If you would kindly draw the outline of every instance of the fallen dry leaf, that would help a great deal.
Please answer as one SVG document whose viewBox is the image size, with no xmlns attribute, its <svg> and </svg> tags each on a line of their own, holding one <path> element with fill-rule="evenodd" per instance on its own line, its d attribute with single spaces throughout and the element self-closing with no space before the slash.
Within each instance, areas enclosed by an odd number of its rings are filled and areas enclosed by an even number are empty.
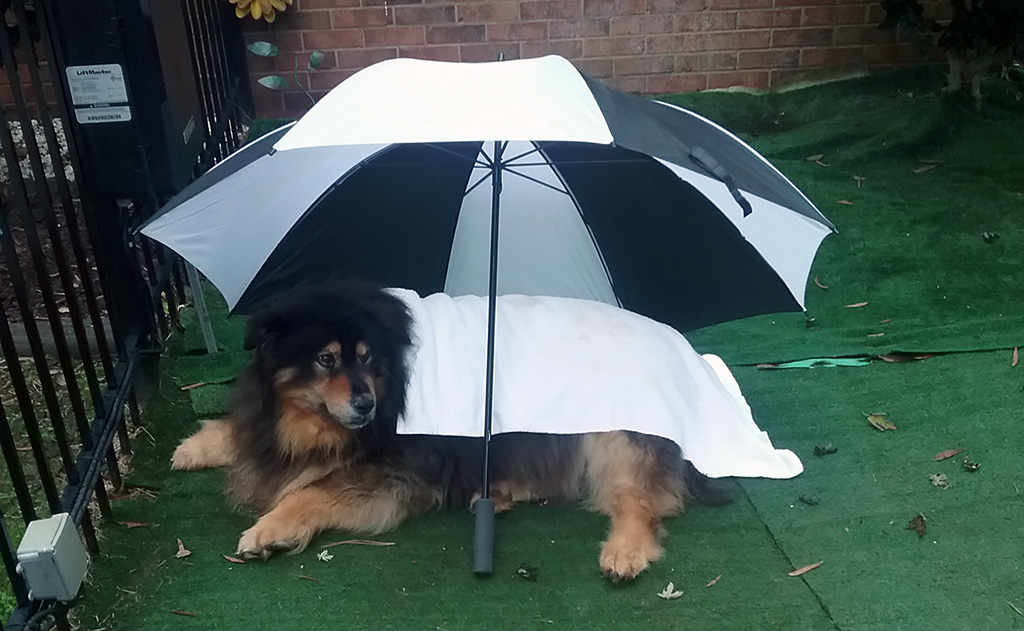
<svg viewBox="0 0 1024 631">
<path fill-rule="evenodd" d="M 857 175 L 853 175 L 853 179 L 855 179 L 857 183 L 857 189 L 861 188 L 861 186 L 862 182 L 866 180 L 868 178 L 861 176 Z"/>
<path fill-rule="evenodd" d="M 939 488 L 946 489 L 950 488 L 947 476 L 944 474 L 933 474 L 929 476 L 929 479 L 933 485 Z"/>
<path fill-rule="evenodd" d="M 880 360 L 891 363 L 904 363 L 929 359 L 934 357 L 936 355 L 930 353 L 916 354 L 896 352 L 895 353 L 885 354 L 875 356 Z"/>
<path fill-rule="evenodd" d="M 924 173 L 937 167 L 938 165 L 937 163 L 933 163 L 913 169 L 913 173 L 918 174 Z"/>
<path fill-rule="evenodd" d="M 885 324 L 889 323 L 893 321 L 891 318 L 887 318 L 889 319 L 885 319 L 879 322 L 879 324 Z"/>
<path fill-rule="evenodd" d="M 867 334 L 866 337 L 880 337 L 885 335 L 886 334 L 881 332 L 879 333 Z"/>
<path fill-rule="evenodd" d="M 804 159 L 807 161 L 812 162 L 816 162 L 821 160 L 824 156 L 824 154 L 815 154 Z"/>
<path fill-rule="evenodd" d="M 858 308 L 866 306 L 870 303 L 867 302 L 857 302 L 859 303 L 854 303 L 846 305 L 845 308 Z"/>
<path fill-rule="evenodd" d="M 244 564 L 246 562 L 245 561 L 239 558 L 232 556 L 226 555 L 222 555 L 224 559 L 232 563 L 240 564 Z"/>
<path fill-rule="evenodd" d="M 823 561 L 819 561 L 819 562 L 802 567 L 788 573 L 789 576 L 793 577 L 801 575 L 817 568 L 823 564 Z"/>
<path fill-rule="evenodd" d="M 830 167 L 830 164 L 825 163 L 820 160 L 818 160 L 814 162 L 816 164 L 823 167 Z"/>
<path fill-rule="evenodd" d="M 126 527 L 127 528 L 134 528 L 151 526 L 153 523 L 144 522 L 121 521 L 117 523 Z"/>
<path fill-rule="evenodd" d="M 181 539 L 179 537 L 177 540 L 178 550 L 175 556 L 177 558 L 183 558 L 188 557 L 192 552 L 186 549 L 185 549 L 184 545 Z"/>
<path fill-rule="evenodd" d="M 667 586 L 662 591 L 657 594 L 657 596 L 663 599 L 669 600 L 678 598 L 683 595 L 683 591 L 676 591 L 675 587 L 673 582 L 669 582 Z"/>
<path fill-rule="evenodd" d="M 815 285 L 824 290 L 828 290 L 828 286 L 823 284 L 818 280 L 818 276 L 817 275 L 814 277 L 814 281 Z"/>
<path fill-rule="evenodd" d="M 310 581 L 317 582 L 324 582 L 320 579 L 304 575 L 296 575 L 298 578 Z"/>
<path fill-rule="evenodd" d="M 324 549 L 316 555 L 317 560 L 324 562 L 328 562 L 334 558 L 334 555 L 330 554 L 328 550 Z"/>
<path fill-rule="evenodd" d="M 706 585 L 706 587 L 710 587 L 714 585 L 721 579 L 723 575 L 719 574 Z"/>
<path fill-rule="evenodd" d="M 186 385 L 179 387 L 179 391 L 187 391 L 201 387 L 207 385 L 206 381 Z"/>
<path fill-rule="evenodd" d="M 865 415 L 868 421 L 872 426 L 881 431 L 896 430 L 897 428 L 892 422 L 887 419 L 885 413 L 871 413 Z"/>
<path fill-rule="evenodd" d="M 179 610 L 171 610 L 171 613 L 184 616 L 194 617 L 197 615 L 196 614 L 189 611 Z"/>
<path fill-rule="evenodd" d="M 844 200 L 836 200 L 838 204 L 851 206 L 854 205 L 854 201 Z"/>
<path fill-rule="evenodd" d="M 926 518 L 921 514 L 919 514 L 910 521 L 906 529 L 914 530 L 918 533 L 919 537 L 923 537 L 926 527 Z"/>
<path fill-rule="evenodd" d="M 947 459 L 960 453 L 965 450 L 962 448 L 958 448 L 941 452 L 933 457 L 934 461 L 939 461 Z"/>
<path fill-rule="evenodd" d="M 969 460 L 966 456 L 963 463 L 963 468 L 968 471 L 971 472 L 977 471 L 980 466 L 980 463 L 974 462 Z"/>
<path fill-rule="evenodd" d="M 1019 360 L 1019 352 L 1018 347 L 1014 347 L 1012 354 L 1011 367 L 1017 367 Z"/>
</svg>

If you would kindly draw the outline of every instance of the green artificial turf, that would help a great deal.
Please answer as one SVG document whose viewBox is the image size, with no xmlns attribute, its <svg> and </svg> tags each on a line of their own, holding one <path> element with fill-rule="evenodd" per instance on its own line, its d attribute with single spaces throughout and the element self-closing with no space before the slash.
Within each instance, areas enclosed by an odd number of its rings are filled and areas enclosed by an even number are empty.
<svg viewBox="0 0 1024 631">
<path fill-rule="evenodd" d="M 350 538 L 347 533 L 323 533 L 300 555 L 238 565 L 225 559 L 254 517 L 227 505 L 222 494 L 223 472 L 169 472 L 167 464 L 176 442 L 196 428 L 198 419 L 223 413 L 230 381 L 244 360 L 241 319 L 227 317 L 216 293 L 207 293 L 221 353 L 208 357 L 192 312 L 183 312 L 184 334 L 172 337 L 159 390 L 147 406 L 129 482 L 152 491 L 116 501 L 77 616 L 84 629 L 596 629 L 840 629 L 844 630 L 1011 629 L 1024 627 L 1024 593 L 1020 586 L 1024 531 L 1019 429 L 1024 401 L 1024 366 L 1013 367 L 1010 348 L 1023 343 L 1024 180 L 1018 140 L 1024 136 L 1024 109 L 992 86 L 988 109 L 978 114 L 966 97 L 938 95 L 939 73 L 926 69 L 825 85 L 783 94 L 704 93 L 677 99 L 734 130 L 762 151 L 832 219 L 841 232 L 825 241 L 812 273 L 827 290 L 808 282 L 808 313 L 765 316 L 698 331 L 689 336 L 699 349 L 726 357 L 760 425 L 778 446 L 794 450 L 806 467 L 795 480 L 725 480 L 736 500 L 725 506 L 698 506 L 667 522 L 666 557 L 631 584 L 611 585 L 597 571 L 597 555 L 606 519 L 573 507 L 525 506 L 498 517 L 495 574 L 482 580 L 471 573 L 472 518 L 461 510 L 425 516 L 377 538 L 394 546 L 341 545 L 329 548 L 330 561 L 316 559 L 327 543 Z M 744 364 L 845 356 L 871 356 L 893 350 L 946 353 L 916 362 L 834 362 L 844 366 L 766 370 Z M 898 429 L 881 432 L 868 423 L 867 413 L 883 413 Z M 670 581 L 684 594 L 671 601 L 656 596 Z M 919 514 L 926 519 L 923 537 L 907 526 Z M 819 561 L 823 565 L 795 578 L 788 572 Z M 933 456 L 956 447 L 966 451 L 939 462 Z M 921 158 L 944 162 L 920 174 Z M 935 474 L 947 475 L 948 490 L 931 483 Z M 965 456 L 981 465 L 972 473 L 962 466 Z M 533 581 L 520 577 L 518 569 L 535 568 Z M 192 554 L 177 559 L 178 538 Z M 1000 234 L 987 244 L 983 232 Z M 829 445 L 835 453 L 814 455 Z"/>
</svg>

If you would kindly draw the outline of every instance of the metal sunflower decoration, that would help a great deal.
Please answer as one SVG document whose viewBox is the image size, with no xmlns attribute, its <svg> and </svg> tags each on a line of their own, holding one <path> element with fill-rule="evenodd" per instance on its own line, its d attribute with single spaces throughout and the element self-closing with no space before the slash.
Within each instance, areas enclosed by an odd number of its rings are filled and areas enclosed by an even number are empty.
<svg viewBox="0 0 1024 631">
<path fill-rule="evenodd" d="M 294 0 L 229 0 L 235 7 L 236 17 L 243 18 L 250 15 L 253 19 L 263 19 L 270 23 L 274 22 L 276 18 L 276 12 L 285 10 L 287 6 L 292 4 Z"/>
</svg>

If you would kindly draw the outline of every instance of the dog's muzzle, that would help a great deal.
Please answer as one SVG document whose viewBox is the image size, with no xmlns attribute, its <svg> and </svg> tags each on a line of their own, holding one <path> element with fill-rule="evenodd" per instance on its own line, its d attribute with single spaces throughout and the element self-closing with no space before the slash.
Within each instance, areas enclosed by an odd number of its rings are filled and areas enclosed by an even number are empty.
<svg viewBox="0 0 1024 631">
<path fill-rule="evenodd" d="M 373 395 L 364 393 L 352 396 L 346 408 L 337 412 L 323 405 L 322 412 L 324 416 L 333 420 L 343 426 L 350 429 L 358 429 L 364 427 L 375 419 L 375 401 Z"/>
</svg>

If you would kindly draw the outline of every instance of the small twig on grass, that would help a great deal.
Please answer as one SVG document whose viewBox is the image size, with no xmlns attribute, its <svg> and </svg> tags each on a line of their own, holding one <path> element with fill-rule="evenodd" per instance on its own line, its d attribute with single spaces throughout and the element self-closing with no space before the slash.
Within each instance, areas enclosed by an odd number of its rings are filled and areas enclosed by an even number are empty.
<svg viewBox="0 0 1024 631">
<path fill-rule="evenodd" d="M 396 544 L 393 542 L 386 542 L 370 540 L 355 539 L 351 540 L 346 540 L 334 542 L 318 546 L 322 548 L 327 548 L 339 545 L 345 545 L 349 544 L 354 545 L 381 546 L 392 546 Z"/>
<path fill-rule="evenodd" d="M 1019 615 L 1023 617 L 1024 617 L 1024 613 L 1021 609 L 1016 606 L 1011 602 L 1007 600 L 1007 604 Z"/>
<path fill-rule="evenodd" d="M 296 575 L 298 578 L 310 581 L 322 583 L 323 581 L 320 579 L 304 575 Z"/>
</svg>

